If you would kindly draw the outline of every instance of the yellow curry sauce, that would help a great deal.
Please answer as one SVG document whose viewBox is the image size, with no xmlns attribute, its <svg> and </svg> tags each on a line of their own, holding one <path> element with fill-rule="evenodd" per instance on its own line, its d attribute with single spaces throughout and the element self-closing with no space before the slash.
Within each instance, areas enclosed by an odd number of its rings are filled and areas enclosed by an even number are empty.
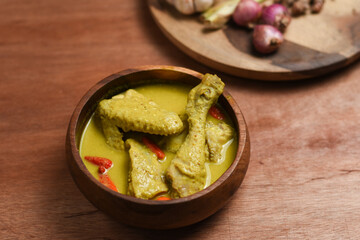
<svg viewBox="0 0 360 240">
<path fill-rule="evenodd" d="M 97 179 L 99 179 L 98 166 L 84 159 L 85 156 L 97 156 L 107 158 L 113 162 L 113 166 L 108 172 L 108 174 L 116 186 L 119 192 L 123 194 L 127 194 L 128 183 L 129 155 L 126 150 L 118 150 L 109 146 L 106 142 L 101 126 L 100 121 L 93 115 L 88 122 L 81 139 L 80 150 L 80 154 L 86 167 L 93 176 Z M 152 84 L 138 87 L 134 89 L 145 96 L 151 99 L 160 106 L 165 109 L 176 113 L 180 115 L 185 113 L 185 109 L 187 102 L 187 96 L 192 87 L 187 85 L 173 84 Z M 224 160 L 217 163 L 207 162 L 205 166 L 207 175 L 206 187 L 216 181 L 227 169 L 231 164 L 235 156 L 237 148 L 237 139 L 231 139 L 224 147 L 223 151 L 226 152 Z M 164 150 L 166 158 L 162 160 L 159 160 L 165 171 L 176 154 L 165 151 Z M 208 115 L 207 120 L 215 123 L 219 121 L 224 121 L 231 126 L 234 127 L 228 116 L 225 120 L 218 120 Z M 161 136 L 157 136 L 155 139 L 161 140 Z"/>
</svg>

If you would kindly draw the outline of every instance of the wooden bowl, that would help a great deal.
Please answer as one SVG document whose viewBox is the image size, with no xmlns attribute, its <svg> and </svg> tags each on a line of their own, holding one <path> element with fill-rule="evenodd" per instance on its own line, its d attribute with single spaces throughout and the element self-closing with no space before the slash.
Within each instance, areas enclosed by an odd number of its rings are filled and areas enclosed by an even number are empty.
<svg viewBox="0 0 360 240">
<path fill-rule="evenodd" d="M 186 226 L 200 221 L 212 215 L 226 204 L 242 183 L 249 163 L 250 153 L 249 133 L 243 116 L 235 101 L 225 89 L 223 93 L 219 98 L 219 102 L 229 114 L 235 126 L 239 141 L 236 156 L 232 164 L 218 180 L 202 191 L 187 197 L 166 201 L 145 200 L 115 192 L 106 187 L 93 177 L 84 165 L 79 153 L 80 141 L 85 125 L 91 116 L 100 100 L 106 98 L 133 87 L 156 80 L 164 82 L 180 82 L 195 85 L 200 83 L 203 74 L 187 69 L 170 66 L 143 66 L 122 71 L 105 78 L 90 89 L 80 101 L 76 107 L 70 121 L 66 139 L 66 150 L 68 166 L 75 182 L 81 191 L 94 206 L 125 224 L 138 227 L 154 229 L 168 229 Z"/>
</svg>

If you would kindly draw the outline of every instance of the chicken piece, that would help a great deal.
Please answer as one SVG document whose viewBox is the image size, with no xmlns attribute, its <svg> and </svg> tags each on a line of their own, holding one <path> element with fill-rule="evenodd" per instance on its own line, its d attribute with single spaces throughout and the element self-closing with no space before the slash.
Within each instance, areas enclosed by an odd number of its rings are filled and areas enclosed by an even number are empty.
<svg viewBox="0 0 360 240">
<path fill-rule="evenodd" d="M 120 131 L 117 126 L 113 122 L 102 116 L 100 116 L 101 123 L 103 131 L 106 141 L 107 144 L 112 147 L 116 149 L 123 150 L 124 148 L 123 134 Z"/>
<path fill-rule="evenodd" d="M 185 139 L 188 133 L 188 131 L 189 130 L 185 129 L 180 133 L 175 135 L 171 135 L 165 138 L 164 140 L 165 144 L 165 150 L 171 152 L 171 153 L 175 153 L 179 150 Z"/>
<path fill-rule="evenodd" d="M 127 139 L 125 143 L 126 147 L 129 148 L 130 162 L 129 178 L 128 179 L 129 182 L 128 187 L 128 194 L 140 198 L 147 199 L 151 199 L 160 194 L 167 192 L 168 188 L 164 181 L 164 173 L 162 169 L 161 164 L 158 162 L 157 157 L 152 151 L 143 144 L 133 139 Z"/>
<path fill-rule="evenodd" d="M 184 141 L 188 133 L 188 124 L 187 120 L 188 118 L 186 114 L 182 114 L 184 115 L 180 115 L 180 117 L 183 123 L 184 129 L 183 131 L 177 134 L 166 136 L 168 137 L 163 138 L 160 144 L 163 145 L 165 150 L 167 151 L 175 154 L 179 149 Z"/>
<path fill-rule="evenodd" d="M 123 149 L 122 133 L 117 128 L 121 128 L 124 132 L 135 131 L 152 134 L 165 135 L 175 134 L 181 132 L 183 129 L 183 124 L 179 116 L 174 112 L 163 109 L 154 102 L 141 94 L 134 90 L 130 89 L 123 94 L 117 95 L 110 99 L 105 99 L 100 102 L 98 106 L 97 113 L 101 119 L 104 134 L 109 145 L 119 149 Z"/>
<path fill-rule="evenodd" d="M 205 163 L 206 159 L 205 154 L 205 140 L 206 136 L 205 131 L 206 117 L 211 106 L 215 103 L 222 92 L 225 84 L 216 75 L 206 74 L 203 78 L 201 83 L 190 91 L 186 108 L 186 112 L 188 116 L 189 132 L 185 140 L 167 169 L 166 176 L 172 187 L 172 197 L 184 197 L 196 193 L 204 188 L 206 181 L 206 174 Z"/>
<path fill-rule="evenodd" d="M 209 152 L 209 160 L 216 163 L 221 162 L 224 157 L 223 150 L 224 145 L 232 139 L 233 139 L 234 133 L 234 132 L 233 128 L 224 122 L 220 122 L 216 124 L 212 122 L 208 121 L 206 124 L 206 142 L 208 146 Z"/>
<path fill-rule="evenodd" d="M 206 154 L 206 159 L 212 162 L 220 162 L 224 157 L 222 153 L 224 145 L 233 138 L 234 134 L 234 129 L 229 125 L 224 122 L 220 122 L 216 124 L 210 121 L 206 121 L 206 144 L 205 148 Z M 162 140 L 164 147 L 168 152 L 175 153 L 178 151 L 185 139 L 188 133 L 187 123 L 184 122 L 185 129 L 179 134 L 171 135 L 167 137 Z"/>
</svg>

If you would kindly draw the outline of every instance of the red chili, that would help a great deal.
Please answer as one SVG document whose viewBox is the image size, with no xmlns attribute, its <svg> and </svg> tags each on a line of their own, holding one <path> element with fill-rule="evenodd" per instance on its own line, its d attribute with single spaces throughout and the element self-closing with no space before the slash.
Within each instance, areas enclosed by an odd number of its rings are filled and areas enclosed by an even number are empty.
<svg viewBox="0 0 360 240">
<path fill-rule="evenodd" d="M 107 187 L 115 191 L 118 191 L 115 184 L 113 182 L 108 175 L 109 174 L 99 174 L 100 182 L 106 186 Z"/>
<path fill-rule="evenodd" d="M 96 165 L 105 167 L 107 169 L 111 168 L 113 163 L 112 162 L 112 161 L 106 158 L 93 156 L 85 156 L 84 158 L 89 161 Z"/>
<path fill-rule="evenodd" d="M 100 166 L 99 169 L 99 173 L 103 174 L 106 173 L 107 169 L 103 166 Z"/>
<path fill-rule="evenodd" d="M 223 113 L 215 106 L 212 106 L 209 110 L 209 114 L 216 119 L 221 120 L 223 120 L 225 117 Z"/>
<path fill-rule="evenodd" d="M 149 139 L 145 137 L 144 138 L 143 136 L 142 141 L 150 150 L 156 154 L 159 159 L 164 159 L 165 157 L 165 153 L 154 143 Z"/>
<path fill-rule="evenodd" d="M 171 200 L 171 198 L 163 196 L 159 197 L 155 200 L 161 201 L 164 201 Z"/>
</svg>

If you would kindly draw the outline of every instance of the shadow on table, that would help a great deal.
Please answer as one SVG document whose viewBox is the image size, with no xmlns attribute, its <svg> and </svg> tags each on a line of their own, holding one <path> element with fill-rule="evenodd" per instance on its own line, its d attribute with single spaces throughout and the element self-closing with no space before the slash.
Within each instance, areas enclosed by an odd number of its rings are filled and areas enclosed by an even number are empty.
<svg viewBox="0 0 360 240">
<path fill-rule="evenodd" d="M 285 92 L 290 93 L 293 91 L 305 91 L 309 89 L 322 87 L 329 84 L 336 84 L 340 81 L 347 79 L 347 76 L 351 74 L 353 69 L 360 67 L 360 62 L 359 60 L 345 67 L 334 72 L 329 73 L 324 75 L 312 78 L 300 80 L 282 81 L 266 81 L 247 79 L 226 75 L 226 80 L 228 80 L 232 87 L 238 87 L 245 88 L 252 92 L 279 92 L 277 93 Z M 218 73 L 223 75 L 223 73 Z"/>
</svg>

